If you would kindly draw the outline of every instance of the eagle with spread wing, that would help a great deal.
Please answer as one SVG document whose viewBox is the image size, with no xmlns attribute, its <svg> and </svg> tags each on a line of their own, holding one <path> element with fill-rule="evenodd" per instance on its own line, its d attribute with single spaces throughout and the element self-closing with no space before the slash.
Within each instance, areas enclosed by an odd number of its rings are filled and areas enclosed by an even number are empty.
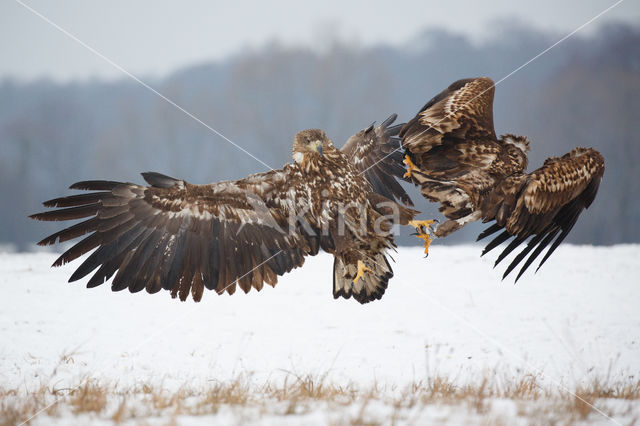
<svg viewBox="0 0 640 426">
<path fill-rule="evenodd" d="M 604 157 L 593 148 L 576 148 L 561 157 L 549 157 L 541 167 L 530 173 L 526 173 L 529 144 L 527 137 L 510 134 L 496 137 L 493 121 L 494 82 L 489 78 L 475 78 L 456 81 L 426 104 L 414 118 L 403 127 L 400 134 L 407 167 L 406 177 L 419 187 L 426 198 L 441 204 L 440 210 L 448 220 L 437 226 L 433 233 L 437 237 L 445 237 L 471 221 L 496 222 L 478 236 L 479 240 L 502 230 L 484 249 L 483 255 L 513 237 L 511 241 L 496 260 L 495 266 L 516 248 L 528 240 L 527 245 L 518 253 L 504 273 L 503 279 L 529 254 L 517 276 L 516 281 L 548 245 L 552 244 L 537 268 L 545 262 L 572 229 L 582 211 L 590 206 L 595 197 L 604 172 Z M 430 243 L 429 230 L 419 226 L 419 236 Z"/>
<path fill-rule="evenodd" d="M 200 301 L 205 289 L 233 294 L 238 286 L 246 293 L 253 287 L 260 292 L 265 282 L 274 287 L 277 277 L 303 265 L 306 256 L 314 256 L 321 249 L 334 255 L 333 297 L 355 298 L 360 304 L 381 298 L 393 273 L 385 253 L 395 247 L 391 229 L 394 224 L 407 224 L 418 212 L 396 202 L 410 203 L 408 196 L 394 177 L 403 175 L 402 154 L 396 150 L 401 125 L 391 126 L 397 116 L 393 115 L 378 126 L 372 125 L 351 137 L 341 150 L 336 149 L 324 132 L 317 129 L 301 131 L 294 137 L 293 162 L 280 169 L 252 175 L 240 180 L 197 185 L 157 173 L 142 173 L 149 186 L 121 182 L 96 180 L 75 183 L 70 188 L 92 192 L 48 200 L 43 205 L 57 209 L 31 215 L 35 219 L 49 221 L 83 220 L 40 241 L 39 245 L 49 245 L 88 235 L 64 252 L 52 266 L 60 266 L 94 250 L 73 273 L 69 281 L 76 281 L 92 273 L 86 287 L 98 286 L 115 275 L 111 284 L 112 290 L 146 291 L 152 294 L 164 289 L 184 301 L 190 293 L 195 301 Z"/>
</svg>

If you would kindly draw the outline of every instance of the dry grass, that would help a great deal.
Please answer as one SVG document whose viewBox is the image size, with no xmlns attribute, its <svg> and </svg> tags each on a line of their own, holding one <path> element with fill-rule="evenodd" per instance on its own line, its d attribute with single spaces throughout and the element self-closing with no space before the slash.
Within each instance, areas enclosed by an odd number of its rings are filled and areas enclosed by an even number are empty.
<svg viewBox="0 0 640 426">
<path fill-rule="evenodd" d="M 78 387 L 70 391 L 68 395 L 69 396 L 68 403 L 72 408 L 74 414 L 89 412 L 101 413 L 105 409 L 110 392 L 110 388 L 100 385 L 96 380 L 87 380 Z"/>
<path fill-rule="evenodd" d="M 224 382 L 216 382 L 200 388 L 185 386 L 171 391 L 161 385 L 146 383 L 129 388 L 85 378 L 75 387 L 65 389 L 43 386 L 32 391 L 0 388 L 0 425 L 13 425 L 22 423 L 41 410 L 43 415 L 54 417 L 70 415 L 111 420 L 115 423 L 161 415 L 173 419 L 181 415 L 216 415 L 222 409 L 240 409 L 258 416 L 265 415 L 300 416 L 319 410 L 328 413 L 329 422 L 337 424 L 420 423 L 419 419 L 430 406 L 453 407 L 457 413 L 465 412 L 491 424 L 510 423 L 509 419 L 493 416 L 492 405 L 496 400 L 509 400 L 518 406 L 517 415 L 536 423 L 560 423 L 567 424 L 583 421 L 591 416 L 600 416 L 592 406 L 608 406 L 605 402 L 616 400 L 639 402 L 640 398 L 640 380 L 610 385 L 597 381 L 573 390 L 573 395 L 542 385 L 536 376 L 527 376 L 499 381 L 487 376 L 476 383 L 458 384 L 446 377 L 435 377 L 427 381 L 414 383 L 402 389 L 377 385 L 362 388 L 355 385 L 339 385 L 329 381 L 326 375 L 310 376 L 289 376 L 282 382 L 257 384 L 243 376 Z M 331 413 L 343 413 L 331 421 Z M 606 415 L 617 414 L 605 411 Z"/>
<path fill-rule="evenodd" d="M 5 426 L 19 424 L 23 422 L 37 412 L 42 411 L 48 415 L 55 416 L 59 407 L 55 406 L 48 407 L 49 401 L 55 399 L 56 391 L 52 390 L 45 386 L 42 386 L 37 389 L 26 393 L 18 389 L 0 389 L 0 426 Z"/>
</svg>

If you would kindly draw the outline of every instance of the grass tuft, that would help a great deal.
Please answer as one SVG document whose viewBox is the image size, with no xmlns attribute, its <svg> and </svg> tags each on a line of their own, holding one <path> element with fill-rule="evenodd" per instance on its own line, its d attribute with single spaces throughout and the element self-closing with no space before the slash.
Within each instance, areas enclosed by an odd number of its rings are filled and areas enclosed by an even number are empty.
<svg viewBox="0 0 640 426">
<path fill-rule="evenodd" d="M 42 410 L 41 416 L 57 418 L 71 414 L 80 417 L 86 415 L 119 423 L 161 416 L 177 421 L 178 416 L 191 416 L 218 415 L 221 411 L 239 413 L 239 423 L 250 421 L 252 416 L 304 416 L 320 410 L 327 414 L 329 424 L 371 424 L 422 423 L 426 412 L 436 407 L 457 415 L 465 415 L 489 424 L 510 424 L 514 419 L 500 417 L 494 409 L 496 401 L 513 403 L 514 415 L 530 423 L 573 423 L 595 418 L 601 414 L 593 406 L 599 407 L 610 417 L 615 409 L 623 411 L 619 402 L 628 402 L 625 416 L 639 415 L 632 409 L 640 399 L 640 380 L 609 384 L 597 380 L 572 390 L 573 395 L 542 384 L 537 376 L 514 377 L 509 380 L 496 380 L 495 375 L 488 375 L 477 382 L 459 384 L 447 377 L 438 376 L 400 388 L 374 384 L 366 386 L 335 384 L 325 375 L 311 375 L 299 376 L 290 374 L 281 382 L 256 383 L 246 376 L 196 387 L 187 385 L 171 390 L 157 383 L 141 383 L 129 389 L 86 377 L 76 385 L 63 388 L 44 385 L 30 392 L 22 388 L 0 388 L 0 426 L 20 424 Z"/>
</svg>

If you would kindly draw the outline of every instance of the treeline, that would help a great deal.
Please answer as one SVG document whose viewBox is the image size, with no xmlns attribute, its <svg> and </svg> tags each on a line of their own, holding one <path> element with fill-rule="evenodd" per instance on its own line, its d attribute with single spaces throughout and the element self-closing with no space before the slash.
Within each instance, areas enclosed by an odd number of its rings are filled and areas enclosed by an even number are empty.
<svg viewBox="0 0 640 426">
<path fill-rule="evenodd" d="M 338 41 L 323 52 L 283 47 L 275 43 L 261 49 L 242 52 L 227 60 L 190 67 L 159 80 L 146 81 L 154 88 L 274 168 L 290 161 L 292 138 L 299 129 L 322 127 L 338 146 L 356 131 L 395 112 L 406 122 L 426 101 L 456 79 L 484 75 L 498 81 L 558 40 L 558 35 L 506 27 L 493 39 L 476 46 L 463 36 L 442 31 L 428 31 L 405 48 L 378 47 L 362 49 Z M 40 225 L 26 219 L 27 214 L 40 210 L 42 200 L 67 193 L 66 187 L 75 181 L 98 178 L 141 182 L 138 171 L 158 171 L 199 183 L 244 177 L 265 167 L 139 84 L 125 77 L 117 82 L 94 81 L 65 84 L 41 81 L 25 84 L 7 80 L 0 84 L 0 194 L 2 201 L 0 243 L 12 243 L 24 250 L 58 224 Z M 607 168 L 598 198 L 576 226 L 568 240 L 578 243 L 608 244 L 640 241 L 640 187 L 638 165 L 640 158 L 640 27 L 609 23 L 592 36 L 570 38 L 498 84 L 494 109 L 496 131 L 528 135 L 532 142 L 530 169 L 537 168 L 548 155 L 561 155 L 575 146 L 593 146 L 605 154 Z M 477 224 L 449 238 L 449 242 L 470 241 L 483 227 Z M 414 193 L 414 200 L 427 217 L 436 215 L 438 210 Z M 414 242 L 403 235 L 402 243 Z"/>
</svg>

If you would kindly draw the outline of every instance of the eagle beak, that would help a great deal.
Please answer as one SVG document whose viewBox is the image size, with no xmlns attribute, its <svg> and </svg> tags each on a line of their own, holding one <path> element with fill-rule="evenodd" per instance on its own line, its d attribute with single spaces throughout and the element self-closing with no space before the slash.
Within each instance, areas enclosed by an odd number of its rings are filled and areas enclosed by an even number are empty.
<svg viewBox="0 0 640 426">
<path fill-rule="evenodd" d="M 322 156 L 323 152 L 323 142 L 319 140 L 317 140 L 313 142 L 313 149 L 317 152 Z"/>
</svg>

